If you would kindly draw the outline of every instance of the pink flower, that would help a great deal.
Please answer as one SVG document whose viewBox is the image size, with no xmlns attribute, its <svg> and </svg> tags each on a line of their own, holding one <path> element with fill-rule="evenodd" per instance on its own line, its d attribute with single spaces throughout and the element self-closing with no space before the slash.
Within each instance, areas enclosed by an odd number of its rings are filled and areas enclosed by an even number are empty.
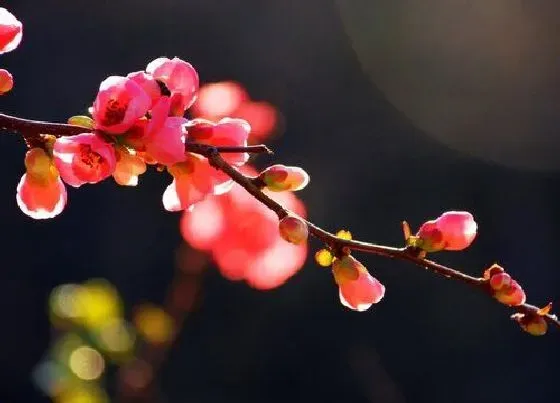
<svg viewBox="0 0 560 403">
<path fill-rule="evenodd" d="M 0 7 L 0 54 L 9 52 L 15 49 L 21 43 L 23 30 L 22 23 L 12 14 L 4 8 Z"/>
<path fill-rule="evenodd" d="M 13 81 L 13 77 L 10 72 L 4 69 L 0 69 L 0 95 L 2 95 L 10 91 L 13 87 L 14 82 Z"/>
<path fill-rule="evenodd" d="M 19 207 L 25 214 L 35 219 L 45 219 L 52 218 L 59 214 L 64 209 L 67 199 L 67 195 L 65 187 L 59 176 L 58 172 L 52 161 L 45 151 L 39 148 L 33 148 L 27 152 L 25 159 L 25 164 L 27 169 L 27 173 L 23 175 L 17 187 L 16 200 Z"/>
<path fill-rule="evenodd" d="M 227 146 L 242 147 L 247 146 L 247 140 L 251 129 L 247 122 L 240 119 L 224 118 L 216 123 L 203 119 L 194 119 L 189 122 L 186 127 L 187 131 L 187 140 L 215 146 Z M 228 153 L 222 156 L 229 164 L 240 166 L 247 162 L 249 158 L 248 153 Z"/>
<path fill-rule="evenodd" d="M 56 140 L 54 144 L 53 152 L 55 164 L 64 182 L 74 187 L 78 187 L 86 183 L 97 183 L 111 175 L 115 171 L 116 163 L 116 157 L 115 152 L 112 146 L 101 139 L 98 135 L 91 133 L 83 133 L 78 135 L 69 137 L 61 137 Z"/>
<path fill-rule="evenodd" d="M 196 71 L 191 64 L 184 61 L 176 57 L 172 59 L 163 57 L 154 60 L 147 65 L 146 72 L 152 75 L 155 79 L 164 83 L 167 88 L 171 93 L 171 98 L 172 102 L 171 109 L 173 115 L 178 116 L 182 116 L 189 107 L 194 103 L 199 85 L 199 79 Z"/>
<path fill-rule="evenodd" d="M 339 287 L 339 297 L 342 305 L 356 311 L 364 311 L 370 308 L 374 304 L 378 303 L 384 296 L 386 287 L 370 274 L 367 269 L 360 262 L 350 255 L 346 255 L 335 260 L 332 267 L 334 278 Z"/>
<path fill-rule="evenodd" d="M 170 105 L 170 98 L 163 96 L 156 104 L 152 110 L 151 114 L 151 118 L 147 125 L 145 135 L 141 140 L 143 143 L 143 150 L 154 160 L 165 165 L 171 165 L 183 161 L 185 158 L 184 132 L 183 127 L 187 120 L 181 117 L 168 116 Z"/>
<path fill-rule="evenodd" d="M 99 91 L 92 107 L 92 116 L 95 121 L 95 128 L 111 134 L 120 134 L 124 133 L 132 127 L 138 119 L 142 118 L 147 112 L 150 107 L 152 102 L 150 97 L 139 84 L 130 78 L 117 76 L 110 76 L 100 84 Z"/>
<path fill-rule="evenodd" d="M 129 75 L 126 76 L 137 84 L 149 95 L 152 100 L 152 106 L 159 100 L 162 95 L 160 87 L 157 81 L 153 77 L 153 76 L 142 71 L 138 71 L 127 74 Z"/>
<path fill-rule="evenodd" d="M 174 179 L 172 183 L 168 186 L 163 195 L 163 200 L 164 208 L 168 211 L 179 211 L 191 208 L 196 203 L 201 201 L 207 196 L 211 194 L 221 194 L 228 190 L 231 186 L 232 182 L 228 176 L 212 167 L 211 167 L 206 158 L 188 152 L 183 161 L 168 167 L 168 171 L 173 175 Z"/>
<path fill-rule="evenodd" d="M 416 236 L 420 241 L 418 246 L 428 252 L 434 252 L 443 250 L 456 251 L 466 249 L 473 241 L 477 232 L 477 225 L 473 217 L 469 212 L 459 211 L 450 211 L 443 214 L 435 220 L 431 220 L 424 223 L 420 228 Z"/>
</svg>

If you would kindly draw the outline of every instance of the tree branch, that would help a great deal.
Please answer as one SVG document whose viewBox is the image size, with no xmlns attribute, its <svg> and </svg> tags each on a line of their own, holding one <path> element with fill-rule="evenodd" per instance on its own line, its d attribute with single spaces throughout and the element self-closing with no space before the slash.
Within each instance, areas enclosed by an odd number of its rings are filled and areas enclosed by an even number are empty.
<svg viewBox="0 0 560 403">
<path fill-rule="evenodd" d="M 348 250 L 353 250 L 409 262 L 426 269 L 436 274 L 459 281 L 491 294 L 491 290 L 487 280 L 481 277 L 474 277 L 420 256 L 417 249 L 409 247 L 401 248 L 386 246 L 355 240 L 348 240 L 340 238 L 308 221 L 304 220 L 307 224 L 310 232 L 313 236 L 335 251 Z M 212 166 L 226 174 L 260 202 L 275 213 L 279 219 L 294 214 L 266 195 L 252 178 L 246 176 L 227 163 L 219 153 L 233 153 L 242 152 L 271 154 L 272 152 L 268 147 L 261 145 L 242 147 L 217 147 L 205 144 L 195 143 L 187 143 L 187 151 L 207 157 Z M 0 129 L 22 134 L 29 146 L 29 140 L 40 140 L 41 134 L 49 134 L 57 137 L 64 136 L 71 136 L 90 131 L 90 129 L 78 126 L 24 119 L 0 113 Z M 540 315 L 560 328 L 560 320 L 553 314 L 541 315 L 540 308 L 526 303 L 522 305 L 512 307 L 516 312 L 531 315 Z"/>
</svg>

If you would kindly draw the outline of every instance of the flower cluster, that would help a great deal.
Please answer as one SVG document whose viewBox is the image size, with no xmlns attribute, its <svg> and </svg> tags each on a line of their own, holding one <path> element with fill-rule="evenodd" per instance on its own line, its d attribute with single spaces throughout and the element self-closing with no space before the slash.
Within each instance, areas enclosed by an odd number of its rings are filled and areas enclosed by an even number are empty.
<svg viewBox="0 0 560 403">
<path fill-rule="evenodd" d="M 250 195 L 236 183 L 227 194 L 214 195 L 195 205 L 193 209 L 185 211 L 181 221 L 181 232 L 185 240 L 195 248 L 211 253 L 222 274 L 227 278 L 233 280 L 244 280 L 253 287 L 260 289 L 271 289 L 282 284 L 302 267 L 307 253 L 306 242 L 287 242 L 279 228 L 279 222 L 275 214 Z M 274 192 L 264 189 L 264 193 L 301 217 L 305 217 L 306 213 L 303 203 L 291 192 Z M 246 165 L 242 168 L 242 172 L 248 175 L 255 175 L 255 170 Z"/>
<path fill-rule="evenodd" d="M 77 188 L 85 184 L 94 184 L 112 176 L 119 185 L 135 186 L 149 164 L 167 169 L 174 179 L 163 194 L 163 206 L 169 211 L 185 210 L 209 195 L 226 192 L 232 185 L 231 179 L 211 166 L 206 158 L 188 151 L 188 142 L 201 142 L 213 146 L 246 146 L 250 128 L 246 121 L 240 119 L 224 118 L 217 122 L 200 119 L 187 120 L 184 116 L 185 112 L 195 101 L 199 84 L 198 74 L 190 64 L 178 58 L 158 58 L 148 64 L 145 70 L 131 73 L 126 76 L 110 76 L 102 82 L 90 112 L 91 116 L 75 116 L 69 119 L 70 123 L 84 127 L 84 132 L 78 135 L 55 138 L 49 135 L 43 136 L 44 144 L 29 151 L 25 161 L 26 169 L 18 187 L 17 198 L 18 204 L 24 213 L 37 219 L 54 217 L 62 211 L 66 202 L 66 191 L 63 183 Z M 248 159 L 247 153 L 233 153 L 224 158 L 233 166 L 242 166 Z"/>
</svg>

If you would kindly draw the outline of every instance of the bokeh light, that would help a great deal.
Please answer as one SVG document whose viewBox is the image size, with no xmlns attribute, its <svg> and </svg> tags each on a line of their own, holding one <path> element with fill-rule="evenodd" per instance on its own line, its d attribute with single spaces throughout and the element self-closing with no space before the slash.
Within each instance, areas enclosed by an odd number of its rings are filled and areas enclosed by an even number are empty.
<svg viewBox="0 0 560 403">
<path fill-rule="evenodd" d="M 105 361 L 98 351 L 86 345 L 76 348 L 70 355 L 68 365 L 72 372 L 80 379 L 88 381 L 98 379 L 102 374 L 105 368 Z"/>
<path fill-rule="evenodd" d="M 172 319 L 164 310 L 157 306 L 150 304 L 145 304 L 138 307 L 135 312 L 133 321 L 139 333 L 149 342 L 155 344 L 162 344 L 171 341 L 174 335 L 174 324 Z"/>
</svg>

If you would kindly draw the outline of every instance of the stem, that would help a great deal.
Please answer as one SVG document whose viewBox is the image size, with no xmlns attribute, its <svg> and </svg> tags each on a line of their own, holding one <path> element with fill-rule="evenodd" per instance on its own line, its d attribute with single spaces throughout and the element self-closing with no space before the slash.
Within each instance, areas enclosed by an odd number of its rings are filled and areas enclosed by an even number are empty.
<svg viewBox="0 0 560 403">
<path fill-rule="evenodd" d="M 347 240 L 340 238 L 308 221 L 304 220 L 307 224 L 310 232 L 313 236 L 337 252 L 344 249 L 359 251 L 388 258 L 406 261 L 428 270 L 436 274 L 462 282 L 486 292 L 490 293 L 488 282 L 484 278 L 471 276 L 433 261 L 418 256 L 416 248 L 398 248 L 386 246 L 355 240 Z M 224 160 L 219 153 L 232 153 L 243 152 L 272 154 L 271 150 L 264 145 L 240 147 L 220 147 L 196 143 L 187 143 L 188 151 L 206 157 L 212 166 L 222 171 L 264 205 L 271 210 L 281 219 L 289 215 L 295 215 L 265 194 L 252 177 L 248 177 L 238 171 Z M 40 134 L 50 134 L 58 137 L 76 135 L 91 130 L 79 126 L 24 119 L 0 113 L 0 130 L 5 130 L 22 134 L 28 144 L 40 141 Z M 517 312 L 529 315 L 539 315 L 539 307 L 528 304 L 511 307 Z M 560 322 L 556 315 L 549 313 L 543 317 L 560 328 Z"/>
</svg>

